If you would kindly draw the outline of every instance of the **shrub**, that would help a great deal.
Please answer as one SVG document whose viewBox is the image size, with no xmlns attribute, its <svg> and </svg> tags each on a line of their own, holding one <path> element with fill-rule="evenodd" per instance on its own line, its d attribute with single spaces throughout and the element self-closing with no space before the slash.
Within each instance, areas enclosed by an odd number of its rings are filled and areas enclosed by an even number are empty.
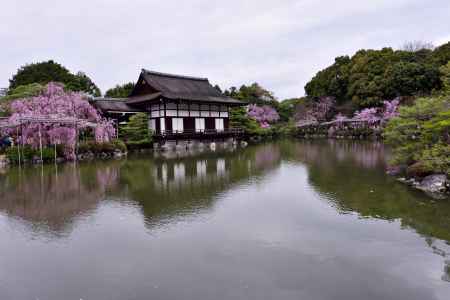
<svg viewBox="0 0 450 300">
<path fill-rule="evenodd" d="M 36 149 L 29 146 L 25 146 L 22 148 L 20 148 L 20 157 L 21 161 L 31 161 L 34 159 L 41 159 L 41 154 L 40 149 Z M 54 147 L 44 147 L 42 150 L 42 158 L 44 162 L 54 161 L 55 157 L 55 151 Z M 19 163 L 19 155 L 17 147 L 11 147 L 5 150 L 6 155 L 10 162 L 15 163 Z M 56 151 L 57 153 L 57 157 L 62 157 L 62 151 L 60 147 L 57 147 Z"/>
<path fill-rule="evenodd" d="M 387 125 L 384 135 L 388 144 L 392 145 L 393 151 L 393 158 L 392 162 L 395 164 L 405 164 L 409 165 L 420 162 L 422 166 L 436 172 L 443 172 L 450 175 L 450 114 L 450 100 L 448 96 L 443 96 L 439 97 L 418 99 L 414 105 L 410 107 L 401 107 L 399 116 L 391 120 Z"/>
<path fill-rule="evenodd" d="M 424 150 L 421 158 L 424 165 L 427 170 L 433 170 L 434 172 L 443 173 L 450 175 L 450 145 L 441 142 L 433 145 L 429 148 Z"/>
<path fill-rule="evenodd" d="M 152 143 L 150 141 L 146 140 L 141 140 L 143 141 L 131 141 L 127 142 L 126 147 L 130 150 L 148 149 L 149 149 L 152 147 Z"/>
<path fill-rule="evenodd" d="M 127 151 L 127 147 L 125 143 L 121 140 L 116 139 L 111 142 L 114 146 L 116 150 L 117 149 L 121 151 L 121 152 L 125 152 Z"/>
<path fill-rule="evenodd" d="M 116 150 L 120 150 L 121 152 L 125 152 L 127 151 L 127 147 L 123 141 L 119 140 L 114 140 L 110 142 L 101 143 L 97 143 L 93 141 L 86 142 L 79 144 L 78 150 L 78 154 L 85 154 L 91 152 L 96 155 L 103 153 L 109 154 L 113 154 Z"/>
<path fill-rule="evenodd" d="M 151 142 L 152 135 L 148 127 L 148 117 L 146 113 L 137 113 L 131 117 L 126 125 L 119 129 L 119 133 L 126 143 L 144 141 Z"/>
</svg>

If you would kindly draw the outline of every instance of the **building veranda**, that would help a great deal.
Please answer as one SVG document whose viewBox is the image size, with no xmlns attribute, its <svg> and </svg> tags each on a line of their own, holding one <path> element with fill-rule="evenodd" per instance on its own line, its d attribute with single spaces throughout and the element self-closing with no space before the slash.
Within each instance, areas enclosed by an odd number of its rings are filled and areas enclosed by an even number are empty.
<svg viewBox="0 0 450 300">
<path fill-rule="evenodd" d="M 148 124 L 153 133 L 154 142 L 162 144 L 168 141 L 180 141 L 203 140 L 207 141 L 222 140 L 239 137 L 242 132 L 237 128 L 230 128 L 230 108 L 246 105 L 246 103 L 223 95 L 209 83 L 208 78 L 201 78 L 155 72 L 143 69 L 133 90 L 127 98 L 93 98 L 93 104 L 106 116 L 115 120 L 119 123 L 124 122 L 133 114 L 144 112 L 148 114 Z"/>
</svg>

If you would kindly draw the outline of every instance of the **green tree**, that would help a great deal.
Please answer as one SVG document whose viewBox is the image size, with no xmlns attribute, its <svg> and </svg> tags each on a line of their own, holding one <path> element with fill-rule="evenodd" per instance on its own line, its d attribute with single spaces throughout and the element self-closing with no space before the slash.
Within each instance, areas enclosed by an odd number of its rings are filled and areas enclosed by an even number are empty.
<svg viewBox="0 0 450 300">
<path fill-rule="evenodd" d="M 23 85 L 19 86 L 8 91 L 8 94 L 0 100 L 7 100 L 5 101 L 24 98 L 35 96 L 37 95 L 44 90 L 44 86 L 38 83 L 30 83 L 32 84 Z"/>
<path fill-rule="evenodd" d="M 100 90 L 95 84 L 86 74 L 82 72 L 78 72 L 73 78 L 72 80 L 66 83 L 65 88 L 74 91 L 82 91 L 87 93 L 93 96 L 97 97 L 101 96 L 101 92 Z"/>
<path fill-rule="evenodd" d="M 449 96 L 440 96 L 442 97 L 424 98 L 417 99 L 414 105 L 409 107 L 405 106 L 400 108 L 400 115 L 389 122 L 384 133 L 387 143 L 391 145 L 393 149 L 393 163 L 410 165 L 414 163 L 419 163 L 428 170 L 434 172 L 444 172 L 450 175 L 450 102 Z"/>
<path fill-rule="evenodd" d="M 230 128 L 240 128 L 244 130 L 246 134 L 253 136 L 257 135 L 261 136 L 269 133 L 269 130 L 261 128 L 257 121 L 252 118 L 248 117 L 246 109 L 241 107 L 231 109 L 230 114 Z"/>
<path fill-rule="evenodd" d="M 442 83 L 439 77 L 439 68 L 447 63 L 450 59 L 450 42 L 432 50 L 428 47 L 417 46 L 413 45 L 406 50 L 394 50 L 390 48 L 384 48 L 380 50 L 361 50 L 351 57 L 345 56 L 336 58 L 334 64 L 320 71 L 306 84 L 305 89 L 308 96 L 315 97 L 332 96 L 336 98 L 338 105 L 345 105 L 352 101 L 356 109 L 382 105 L 383 100 L 389 100 L 397 96 L 419 96 L 428 95 L 435 91 L 439 91 L 442 87 Z"/>
<path fill-rule="evenodd" d="M 146 113 L 138 113 L 130 117 L 129 122 L 119 129 L 119 133 L 121 137 L 128 143 L 147 143 L 151 142 L 151 133 L 148 126 L 148 117 Z"/>
<path fill-rule="evenodd" d="M 113 88 L 110 89 L 106 91 L 105 95 L 106 97 L 117 98 L 125 98 L 129 96 L 134 88 L 135 84 L 134 82 L 130 82 L 121 85 L 117 85 Z"/>
<path fill-rule="evenodd" d="M 387 68 L 385 75 L 386 84 L 383 93 L 385 98 L 391 99 L 398 96 L 410 96 L 422 94 L 429 94 L 434 89 L 440 89 L 441 85 L 439 75 L 439 69 L 431 65 L 421 64 L 414 62 L 399 62 Z"/>
<path fill-rule="evenodd" d="M 441 67 L 440 69 L 441 75 L 441 79 L 443 87 L 443 91 L 445 94 L 450 95 L 450 60 L 446 65 Z"/>
<path fill-rule="evenodd" d="M 239 91 L 236 87 L 232 87 L 229 89 L 224 91 L 224 95 L 237 99 L 247 102 L 250 104 L 266 105 L 270 105 L 276 108 L 278 107 L 278 102 L 276 98 L 271 91 L 269 91 L 261 86 L 257 83 L 254 83 L 248 86 L 243 84 L 239 89 Z"/>
<path fill-rule="evenodd" d="M 284 122 L 288 122 L 293 118 L 296 111 L 296 107 L 302 103 L 306 102 L 306 98 L 294 98 L 292 99 L 288 99 L 284 100 L 279 104 L 278 109 L 278 113 L 280 116 L 280 121 L 286 123 Z"/>
<path fill-rule="evenodd" d="M 60 64 L 53 61 L 53 60 L 43 62 L 28 64 L 19 68 L 16 74 L 14 74 L 10 80 L 9 90 L 12 90 L 22 85 L 26 85 L 34 83 L 38 83 L 44 85 L 51 81 L 65 84 L 66 88 L 73 91 L 80 91 L 88 93 L 94 96 L 100 96 L 100 90 L 86 74 L 79 72 L 77 74 L 73 74 L 66 68 Z"/>
<path fill-rule="evenodd" d="M 437 66 L 441 66 L 447 64 L 450 60 L 450 42 L 447 42 L 447 43 L 440 46 L 434 49 L 429 58 L 429 62 Z"/>
<path fill-rule="evenodd" d="M 334 64 L 327 68 L 323 70 L 318 72 L 312 80 L 305 85 L 305 90 L 308 95 L 312 97 L 318 97 L 330 95 L 334 96 L 337 100 L 338 104 L 347 101 L 347 94 L 348 82 L 350 59 L 348 56 L 342 56 L 336 58 Z"/>
</svg>

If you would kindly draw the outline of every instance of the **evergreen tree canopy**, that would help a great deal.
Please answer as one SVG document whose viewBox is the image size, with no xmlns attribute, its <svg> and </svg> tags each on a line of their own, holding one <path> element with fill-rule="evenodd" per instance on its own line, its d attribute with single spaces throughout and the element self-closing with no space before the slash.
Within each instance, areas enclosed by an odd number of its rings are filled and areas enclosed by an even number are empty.
<svg viewBox="0 0 450 300">
<path fill-rule="evenodd" d="M 450 95 L 450 61 L 449 59 L 448 63 L 440 68 L 441 74 L 441 80 L 443 84 L 443 90 L 444 94 Z"/>
<path fill-rule="evenodd" d="M 124 98 L 128 97 L 131 93 L 135 85 L 133 82 L 129 82 L 121 85 L 117 85 L 113 88 L 107 90 L 105 94 L 106 97 L 117 98 Z"/>
<path fill-rule="evenodd" d="M 138 113 L 130 117 L 129 122 L 120 129 L 119 133 L 122 138 L 127 142 L 151 142 L 151 133 L 148 127 L 148 117 L 146 113 Z"/>
<path fill-rule="evenodd" d="M 232 87 L 224 91 L 224 95 L 237 99 L 245 101 L 251 104 L 266 105 L 270 105 L 276 108 L 278 107 L 278 102 L 273 93 L 267 90 L 261 86 L 257 83 L 254 83 L 248 86 L 242 85 L 239 89 L 239 91 L 236 87 Z"/>
<path fill-rule="evenodd" d="M 433 50 L 427 48 L 417 49 L 416 51 L 396 50 L 389 48 L 384 48 L 380 50 L 361 50 L 351 57 L 346 56 L 336 57 L 334 64 L 320 71 L 306 84 L 305 89 L 308 96 L 315 97 L 332 96 L 336 98 L 338 105 L 351 101 L 359 108 L 382 105 L 383 100 L 392 99 L 398 96 L 410 96 L 425 95 L 442 88 L 442 82 L 440 78 L 439 68 L 447 63 L 450 59 L 450 42 Z"/>
<path fill-rule="evenodd" d="M 90 78 L 84 72 L 79 72 L 76 74 L 71 73 L 69 70 L 60 64 L 53 61 L 53 60 L 43 62 L 28 64 L 19 68 L 17 72 L 10 80 L 9 90 L 12 90 L 22 85 L 26 85 L 34 83 L 38 83 L 44 85 L 50 82 L 59 82 L 64 84 L 67 90 L 85 92 L 94 96 L 100 96 L 101 94 L 100 90 Z"/>
</svg>

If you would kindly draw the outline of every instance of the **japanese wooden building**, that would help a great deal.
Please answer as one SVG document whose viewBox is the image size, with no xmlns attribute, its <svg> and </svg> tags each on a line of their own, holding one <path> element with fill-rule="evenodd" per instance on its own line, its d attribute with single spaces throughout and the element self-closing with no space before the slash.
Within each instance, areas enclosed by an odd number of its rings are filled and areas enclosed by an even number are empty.
<svg viewBox="0 0 450 300">
<path fill-rule="evenodd" d="M 127 98 L 97 98 L 93 100 L 93 104 L 107 116 L 115 119 L 119 122 L 126 120 L 128 115 L 146 111 L 149 117 L 149 128 L 153 131 L 155 140 L 200 139 L 232 137 L 239 133 L 239 129 L 231 128 L 229 122 L 230 108 L 247 104 L 240 101 L 223 95 L 209 83 L 208 79 L 155 72 L 143 69 L 133 90 Z"/>
</svg>

